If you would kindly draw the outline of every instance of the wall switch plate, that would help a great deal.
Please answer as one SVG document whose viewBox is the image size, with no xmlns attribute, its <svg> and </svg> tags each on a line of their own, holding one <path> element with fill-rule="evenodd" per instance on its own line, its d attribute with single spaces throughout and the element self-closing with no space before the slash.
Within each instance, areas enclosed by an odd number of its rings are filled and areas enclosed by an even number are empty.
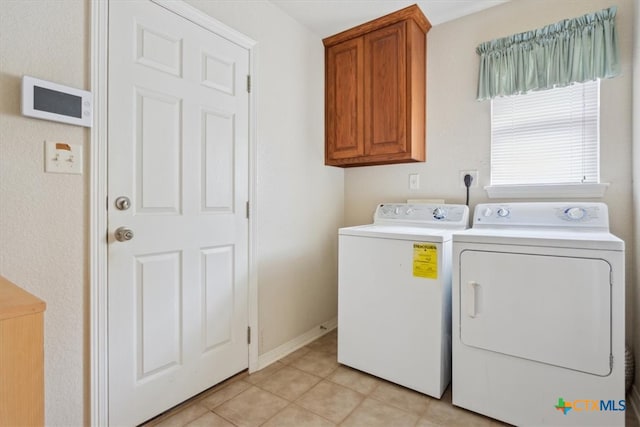
<svg viewBox="0 0 640 427">
<path fill-rule="evenodd" d="M 45 141 L 45 172 L 52 173 L 77 174 L 82 174 L 82 166 L 83 162 L 82 145 L 78 144 L 69 144 L 65 142 L 57 141 Z"/>
<path fill-rule="evenodd" d="M 412 190 L 418 190 L 419 188 L 419 175 L 417 174 L 410 174 L 409 177 L 409 189 Z"/>
<path fill-rule="evenodd" d="M 470 188 L 475 188 L 479 187 L 479 180 L 478 182 L 479 175 L 477 170 L 461 170 L 459 176 L 460 187 L 462 188 L 466 188 L 464 181 L 464 177 L 468 174 L 471 175 L 472 179 L 471 183 Z"/>
</svg>

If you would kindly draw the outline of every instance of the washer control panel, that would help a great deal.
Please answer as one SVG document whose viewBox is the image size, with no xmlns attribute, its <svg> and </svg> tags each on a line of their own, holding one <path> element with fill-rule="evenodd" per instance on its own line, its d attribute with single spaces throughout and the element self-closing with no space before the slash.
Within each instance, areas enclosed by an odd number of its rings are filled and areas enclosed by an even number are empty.
<svg viewBox="0 0 640 427">
<path fill-rule="evenodd" d="M 474 210 L 473 227 L 494 226 L 511 226 L 524 227 L 535 226 L 587 228 L 591 229 L 598 228 L 609 231 L 608 207 L 602 203 L 585 203 L 575 202 L 561 203 L 555 202 L 551 203 L 541 202 L 539 203 L 478 204 Z"/>
<path fill-rule="evenodd" d="M 414 225 L 431 225 L 439 223 L 445 223 L 449 225 L 458 225 L 468 227 L 468 207 L 464 205 L 444 204 L 417 204 L 395 203 L 385 203 L 378 205 L 374 215 L 374 223 Z"/>
</svg>

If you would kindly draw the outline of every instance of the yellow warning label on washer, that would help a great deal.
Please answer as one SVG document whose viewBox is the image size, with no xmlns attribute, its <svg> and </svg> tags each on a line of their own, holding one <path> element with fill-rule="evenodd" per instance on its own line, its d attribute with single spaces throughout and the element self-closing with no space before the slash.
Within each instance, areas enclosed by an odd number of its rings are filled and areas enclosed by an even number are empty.
<svg viewBox="0 0 640 427">
<path fill-rule="evenodd" d="M 437 250 L 436 246 L 431 244 L 417 243 L 413 243 L 413 276 L 425 278 L 437 279 L 438 273 Z"/>
</svg>

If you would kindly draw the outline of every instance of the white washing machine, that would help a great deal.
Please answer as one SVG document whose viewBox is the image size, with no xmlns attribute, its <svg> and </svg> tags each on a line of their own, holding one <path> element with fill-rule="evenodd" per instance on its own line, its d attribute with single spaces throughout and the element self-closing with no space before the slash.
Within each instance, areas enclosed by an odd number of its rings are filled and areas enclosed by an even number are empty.
<svg viewBox="0 0 640 427">
<path fill-rule="evenodd" d="M 450 382 L 451 368 L 451 292 L 451 233 L 468 227 L 468 208 L 462 205 L 396 204 L 380 204 L 376 210 L 373 224 L 339 229 L 338 355 L 338 362 L 426 394 L 439 398 Z"/>
<path fill-rule="evenodd" d="M 607 206 L 600 203 L 514 203 L 510 204 L 480 204 L 474 211 L 472 228 L 453 235 L 453 357 L 452 404 L 513 424 L 536 426 L 544 425 L 603 426 L 624 425 L 625 392 L 624 365 L 624 242 L 610 233 Z"/>
</svg>

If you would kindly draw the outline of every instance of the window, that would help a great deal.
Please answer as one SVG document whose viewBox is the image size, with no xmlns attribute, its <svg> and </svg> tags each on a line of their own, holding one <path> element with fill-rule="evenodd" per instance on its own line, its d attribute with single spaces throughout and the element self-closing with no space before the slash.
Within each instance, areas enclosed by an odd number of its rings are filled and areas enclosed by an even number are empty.
<svg viewBox="0 0 640 427">
<path fill-rule="evenodd" d="M 600 179 L 599 174 L 599 79 L 583 83 L 577 83 L 570 86 L 493 99 L 491 109 L 491 186 L 512 185 L 587 184 L 598 184 Z"/>
</svg>

